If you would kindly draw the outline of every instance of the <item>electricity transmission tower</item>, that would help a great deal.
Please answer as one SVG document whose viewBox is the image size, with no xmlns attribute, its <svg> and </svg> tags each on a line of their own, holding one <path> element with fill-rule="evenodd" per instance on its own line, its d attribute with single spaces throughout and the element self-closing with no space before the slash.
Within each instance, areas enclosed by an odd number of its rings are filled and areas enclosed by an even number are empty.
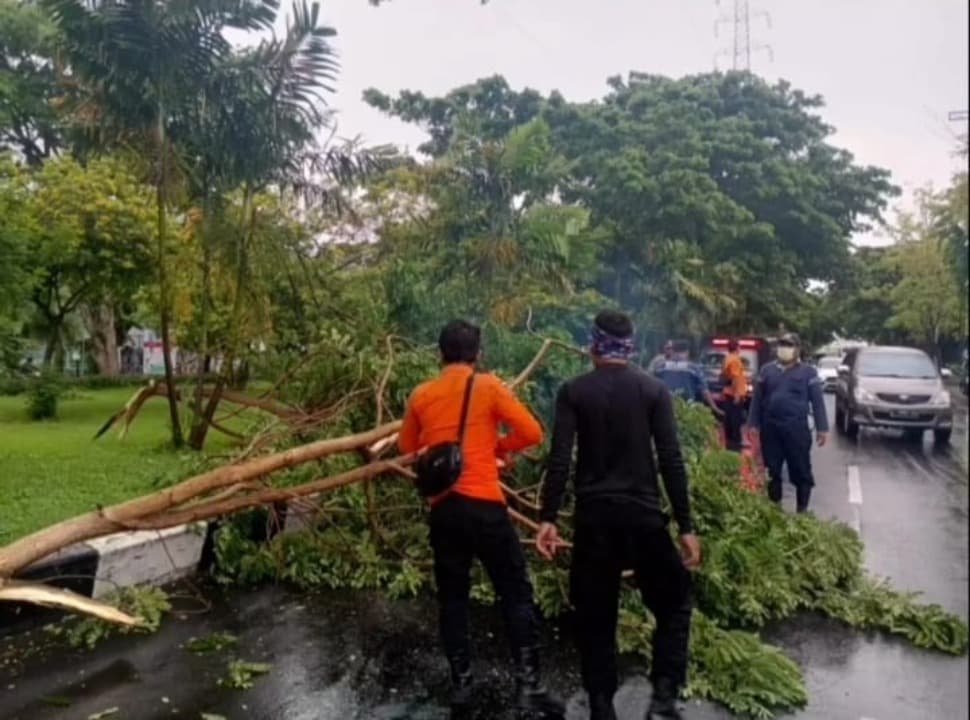
<svg viewBox="0 0 970 720">
<path fill-rule="evenodd" d="M 720 29 L 722 25 L 733 26 L 733 42 L 730 49 L 722 49 L 715 57 L 715 67 L 717 67 L 717 57 L 726 56 L 732 58 L 732 69 L 736 71 L 751 71 L 751 57 L 754 52 L 767 52 L 770 60 L 774 60 L 773 50 L 770 45 L 761 43 L 753 42 L 751 36 L 751 23 L 753 19 L 764 19 L 768 28 L 772 27 L 771 16 L 767 11 L 760 9 L 752 9 L 748 0 L 732 0 L 732 12 L 720 14 L 714 24 L 714 33 L 716 38 L 720 38 Z M 716 6 L 721 7 L 721 0 L 716 0 Z"/>
</svg>

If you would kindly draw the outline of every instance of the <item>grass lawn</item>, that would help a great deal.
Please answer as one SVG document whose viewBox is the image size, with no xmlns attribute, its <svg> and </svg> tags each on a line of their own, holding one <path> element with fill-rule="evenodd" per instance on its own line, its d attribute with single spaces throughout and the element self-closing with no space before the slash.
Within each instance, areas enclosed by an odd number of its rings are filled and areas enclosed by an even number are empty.
<svg viewBox="0 0 970 720">
<path fill-rule="evenodd" d="M 202 459 L 199 454 L 188 451 L 176 454 L 168 444 L 167 403 L 161 398 L 153 398 L 145 404 L 124 440 L 120 440 L 115 428 L 95 442 L 91 439 L 106 419 L 123 405 L 137 389 L 131 387 L 102 390 L 77 390 L 61 401 L 58 421 L 32 422 L 26 416 L 24 396 L 0 397 L 0 545 L 68 517 L 143 494 L 184 478 L 201 468 Z M 217 453 L 227 450 L 229 440 L 213 430 L 206 451 Z"/>
</svg>

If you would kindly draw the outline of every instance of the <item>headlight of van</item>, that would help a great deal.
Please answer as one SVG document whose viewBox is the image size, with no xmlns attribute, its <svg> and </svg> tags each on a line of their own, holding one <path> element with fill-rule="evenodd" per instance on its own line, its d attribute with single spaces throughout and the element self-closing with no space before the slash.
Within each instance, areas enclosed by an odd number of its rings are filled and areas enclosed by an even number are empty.
<svg viewBox="0 0 970 720">
<path fill-rule="evenodd" d="M 951 396 L 948 390 L 941 390 L 932 397 L 930 401 L 931 405 L 939 407 L 948 407 L 951 403 Z"/>
<path fill-rule="evenodd" d="M 856 401 L 862 403 L 870 403 L 877 402 L 877 398 L 873 394 L 861 387 L 856 387 L 854 395 Z"/>
</svg>

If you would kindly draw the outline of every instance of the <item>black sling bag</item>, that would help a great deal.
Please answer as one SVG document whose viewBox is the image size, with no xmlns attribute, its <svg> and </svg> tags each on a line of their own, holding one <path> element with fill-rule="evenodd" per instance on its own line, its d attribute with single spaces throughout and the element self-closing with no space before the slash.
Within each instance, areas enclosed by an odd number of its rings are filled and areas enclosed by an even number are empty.
<svg viewBox="0 0 970 720">
<path fill-rule="evenodd" d="M 440 443 L 430 447 L 418 458 L 415 466 L 416 476 L 416 488 L 421 496 L 427 498 L 434 497 L 443 493 L 449 489 L 456 483 L 462 472 L 463 466 L 462 449 L 470 401 L 475 376 L 473 372 L 466 384 L 461 410 L 457 442 Z"/>
</svg>

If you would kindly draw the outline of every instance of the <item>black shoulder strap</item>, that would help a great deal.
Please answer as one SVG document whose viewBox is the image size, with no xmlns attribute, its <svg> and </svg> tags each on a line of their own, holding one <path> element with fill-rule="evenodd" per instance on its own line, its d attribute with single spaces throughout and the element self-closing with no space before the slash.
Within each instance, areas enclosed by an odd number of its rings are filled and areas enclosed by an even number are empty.
<svg viewBox="0 0 970 720">
<path fill-rule="evenodd" d="M 470 376 L 466 383 L 461 412 L 459 426 L 458 438 L 457 443 L 461 446 L 464 438 L 468 413 L 469 409 L 471 394 L 475 378 L 475 371 Z"/>
</svg>

